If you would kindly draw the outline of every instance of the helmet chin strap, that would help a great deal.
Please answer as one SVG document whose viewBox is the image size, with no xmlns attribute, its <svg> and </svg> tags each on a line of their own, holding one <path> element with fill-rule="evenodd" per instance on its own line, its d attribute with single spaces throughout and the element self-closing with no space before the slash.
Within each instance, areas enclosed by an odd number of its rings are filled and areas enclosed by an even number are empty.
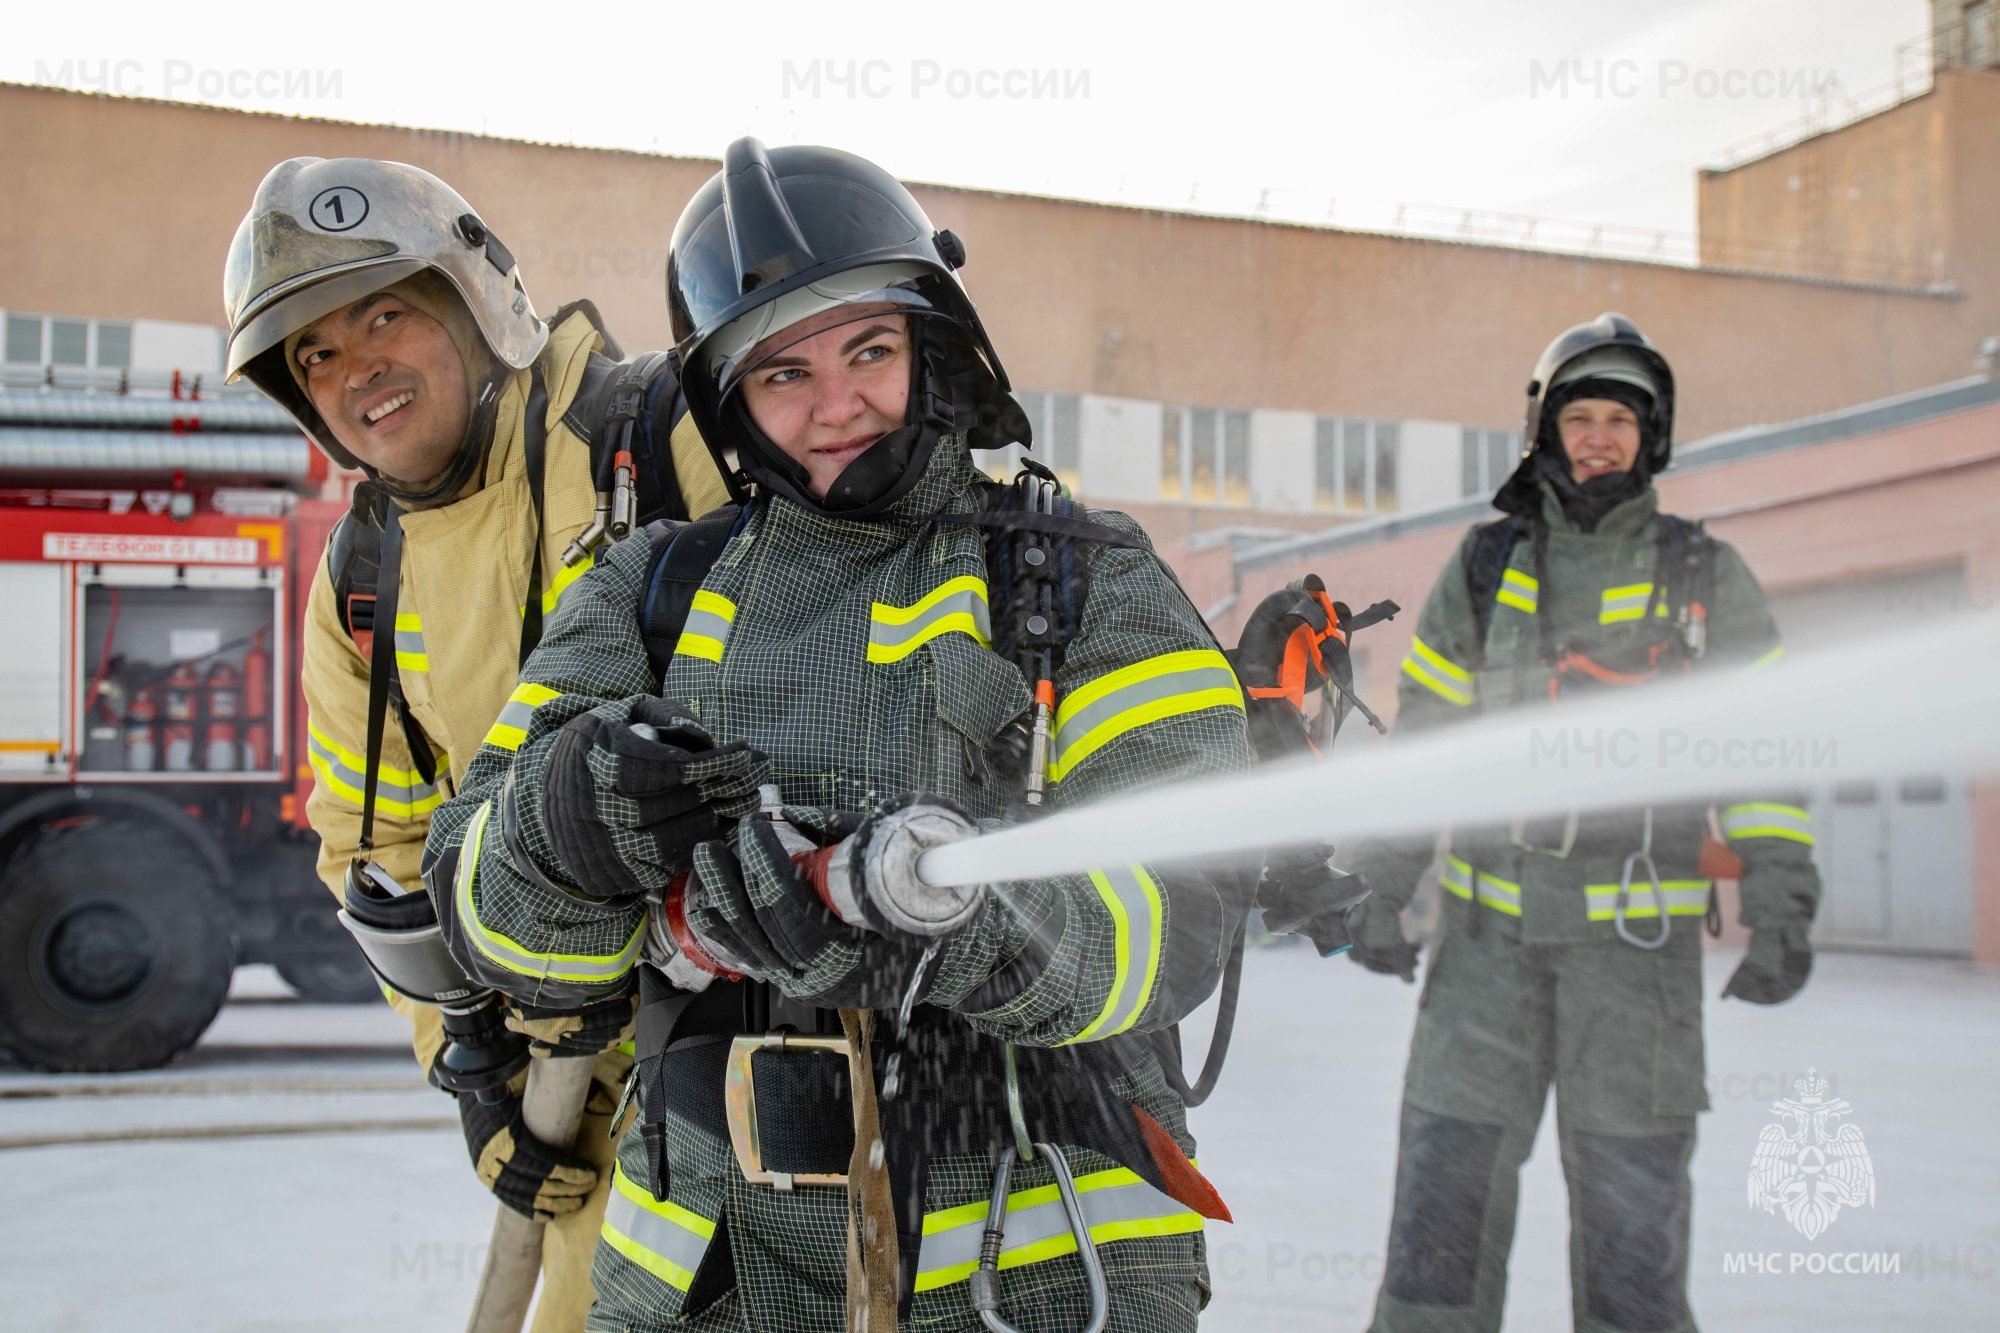
<svg viewBox="0 0 2000 1333">
<path fill-rule="evenodd" d="M 378 469 L 365 464 L 362 470 L 405 509 L 421 508 L 451 499 L 463 487 L 484 456 L 492 433 L 499 398 L 506 376 L 513 372 L 500 365 L 483 380 L 473 410 L 450 467 L 438 481 L 419 490 L 406 489 Z"/>
</svg>

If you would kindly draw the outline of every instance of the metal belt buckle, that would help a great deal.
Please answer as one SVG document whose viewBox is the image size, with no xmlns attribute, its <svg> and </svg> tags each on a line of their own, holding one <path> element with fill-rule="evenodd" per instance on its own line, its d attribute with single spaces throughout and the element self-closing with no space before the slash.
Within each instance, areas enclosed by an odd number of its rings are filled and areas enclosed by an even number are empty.
<svg viewBox="0 0 2000 1333">
<path fill-rule="evenodd" d="M 856 1070 L 853 1048 L 845 1036 L 803 1035 L 785 1032 L 739 1035 L 733 1040 L 726 1067 L 724 1087 L 726 1118 L 732 1144 L 745 1180 L 786 1192 L 799 1185 L 846 1186 L 847 1174 L 794 1173 L 764 1169 L 759 1139 L 752 1061 L 757 1052 L 818 1051 L 842 1055 L 849 1062 L 850 1078 L 873 1077 L 871 1073 Z"/>
<path fill-rule="evenodd" d="M 1536 845 L 1526 840 L 1528 819 L 1522 818 L 1513 821 L 1510 831 L 1510 840 L 1513 846 L 1527 851 L 1548 855 L 1556 859 L 1565 859 L 1571 854 L 1577 839 L 1580 822 L 1580 813 L 1573 809 L 1567 817 L 1563 839 L 1558 847 L 1545 847 Z"/>
</svg>

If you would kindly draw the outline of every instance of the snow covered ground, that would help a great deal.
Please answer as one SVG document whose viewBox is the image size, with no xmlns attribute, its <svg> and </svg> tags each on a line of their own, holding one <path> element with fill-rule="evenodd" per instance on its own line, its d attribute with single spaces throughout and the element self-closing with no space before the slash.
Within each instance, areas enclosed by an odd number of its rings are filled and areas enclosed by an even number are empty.
<svg viewBox="0 0 2000 1333">
<path fill-rule="evenodd" d="M 0 1325 L 82 1333 L 144 1327 L 151 1333 L 303 1333 L 371 1327 L 454 1333 L 463 1326 L 492 1214 L 491 1200 L 470 1176 L 448 1102 L 419 1082 L 397 1017 L 384 1008 L 329 1009 L 281 1001 L 277 982 L 246 968 L 233 1002 L 200 1047 L 174 1069 L 143 1075 L 62 1079 L 0 1071 L 0 1157 L 9 1185 L 0 1231 L 6 1261 Z M 1711 1002 L 1708 1015 L 1712 1099 L 1695 1165 L 1694 1306 L 1707 1329 L 1982 1330 L 2000 1326 L 2000 1060 L 2000 973 L 1937 960 L 1825 955 L 1801 1000 L 1773 1011 Z M 1221 1090 L 1193 1117 L 1203 1164 L 1239 1220 L 1209 1230 L 1216 1291 L 1204 1330 L 1358 1330 L 1365 1327 L 1379 1274 L 1393 1179 L 1396 1108 L 1416 990 L 1295 947 L 1252 952 L 1234 1051 Z M 1759 1131 L 1808 1065 L 1831 1078 L 1865 1136 L 1879 1184 L 1874 1208 L 1846 1211 L 1815 1241 L 1748 1204 L 1744 1185 Z M 1549 1117 L 1525 1176 L 1507 1328 L 1527 1333 L 1568 1328 L 1565 1204 Z M 16 1146 L 30 1140 L 162 1129 L 186 1133 L 242 1125 L 324 1128 L 330 1124 L 383 1126 L 377 1131 Z M 1813 1273 L 1814 1255 L 1898 1255 L 1894 1276 Z M 1718 951 L 1709 959 L 1711 997 L 1736 959 Z M 1754 1255 L 1784 1271 L 1734 1270 L 1734 1255 Z"/>
</svg>

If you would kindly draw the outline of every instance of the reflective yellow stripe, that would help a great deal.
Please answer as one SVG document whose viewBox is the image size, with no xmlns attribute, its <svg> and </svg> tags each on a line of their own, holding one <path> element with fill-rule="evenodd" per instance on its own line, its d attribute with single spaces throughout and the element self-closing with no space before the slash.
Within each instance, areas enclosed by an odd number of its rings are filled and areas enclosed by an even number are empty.
<svg viewBox="0 0 2000 1333">
<path fill-rule="evenodd" d="M 1598 620 L 1600 624 L 1612 624 L 1643 619 L 1654 588 L 1651 581 L 1607 589 L 1602 593 Z M 1666 614 L 1663 600 L 1656 614 Z"/>
<path fill-rule="evenodd" d="M 600 1235 L 613 1249 L 676 1290 L 686 1292 L 716 1230 L 716 1223 L 670 1201 L 656 1200 L 650 1192 L 636 1185 L 614 1164 L 611 1190 Z"/>
<path fill-rule="evenodd" d="M 990 646 L 991 640 L 987 587 L 979 576 L 962 576 L 948 581 L 910 607 L 897 607 L 878 602 L 871 605 L 870 639 L 865 656 L 870 663 L 892 663 L 908 657 L 921 645 L 947 633 L 958 632 L 969 635 L 982 646 Z"/>
<path fill-rule="evenodd" d="M 551 580 L 549 588 L 542 594 L 542 606 L 545 617 L 550 614 L 558 607 L 562 596 L 575 581 L 594 567 L 595 551 L 586 554 L 575 563 L 559 569 Z"/>
<path fill-rule="evenodd" d="M 1468 706 L 1476 702 L 1475 686 L 1471 674 L 1432 649 L 1419 638 L 1413 636 L 1411 650 L 1402 665 L 1403 672 L 1455 706 Z"/>
<path fill-rule="evenodd" d="M 643 917 L 626 945 L 617 954 L 595 955 L 536 951 L 485 925 L 478 913 L 474 893 L 483 839 L 494 805 L 490 799 L 480 806 L 465 832 L 455 883 L 454 895 L 460 926 L 481 954 L 505 969 L 531 977 L 585 983 L 613 981 L 630 971 L 638 955 L 646 928 Z"/>
<path fill-rule="evenodd" d="M 1743 803 L 1730 806 L 1722 811 L 1720 821 L 1726 838 L 1731 841 L 1748 838 L 1769 837 L 1797 842 L 1810 846 L 1815 845 L 1810 812 L 1797 806 L 1774 803 Z"/>
<path fill-rule="evenodd" d="M 394 630 L 395 662 L 398 668 L 404 670 L 428 672 L 429 667 L 421 620 L 419 613 L 400 612 L 396 615 Z"/>
<path fill-rule="evenodd" d="M 363 805 L 366 758 L 341 746 L 309 720 L 308 761 L 320 781 L 328 790 L 357 807 Z M 437 785 L 425 783 L 417 772 L 379 764 L 377 769 L 376 809 L 381 813 L 406 819 L 431 811 L 442 802 Z M 444 771 L 449 757 L 439 756 L 439 771 Z"/>
<path fill-rule="evenodd" d="M 1683 880 L 1665 880 L 1661 882 L 1670 916 L 1697 916 L 1706 913 L 1710 882 L 1704 878 Z M 1587 918 L 1592 921 L 1610 921 L 1616 918 L 1616 901 L 1620 885 L 1614 883 L 1586 885 Z M 1629 919 L 1658 917 L 1658 907 L 1651 880 L 1635 879 L 1630 887 L 1625 916 Z"/>
<path fill-rule="evenodd" d="M 516 751 L 524 740 L 535 709 L 552 699 L 561 697 L 559 692 L 541 684 L 522 683 L 513 691 L 498 717 L 484 738 L 484 744 L 510 751 Z"/>
<path fill-rule="evenodd" d="M 1070 1041 L 1085 1042 L 1116 1035 L 1129 1029 L 1141 1015 L 1154 989 L 1159 966 L 1163 928 L 1163 903 L 1157 884 L 1143 866 L 1134 865 L 1106 871 L 1093 870 L 1088 874 L 1112 919 L 1114 930 L 1114 977 L 1104 1005 L 1097 1017 Z"/>
<path fill-rule="evenodd" d="M 1093 1241 L 1102 1245 L 1126 1239 L 1197 1233 L 1204 1228 L 1203 1218 L 1147 1183 L 1129 1169 L 1119 1167 L 1086 1174 L 1075 1179 L 1079 1204 Z M 997 1262 L 1002 1271 L 1074 1253 L 1077 1246 L 1055 1184 L 1009 1192 L 1002 1248 Z M 923 1293 L 966 1280 L 978 1268 L 978 1255 L 989 1204 L 981 1201 L 925 1215 L 914 1290 Z"/>
<path fill-rule="evenodd" d="M 1448 854 L 1445 867 L 1440 876 L 1441 887 L 1462 899 L 1471 900 L 1475 898 L 1486 906 L 1507 915 L 1519 917 L 1521 913 L 1519 885 L 1474 870 L 1470 863 Z"/>
<path fill-rule="evenodd" d="M 1769 667 L 1784 657 L 1786 651 L 1784 645 L 1780 644 L 1772 648 L 1749 664 L 1748 670 L 1758 670 Z"/>
<path fill-rule="evenodd" d="M 1061 781 L 1087 757 L 1129 732 L 1164 719 L 1218 707 L 1244 708 L 1241 688 L 1225 656 L 1209 648 L 1173 652 L 1149 658 L 1088 681 L 1065 696 L 1057 712 L 1050 779 Z"/>
<path fill-rule="evenodd" d="M 1531 614 L 1536 612 L 1538 605 L 1538 579 L 1521 571 L 1510 568 L 1504 571 L 1500 588 L 1496 597 L 1497 603 Z"/>
<path fill-rule="evenodd" d="M 719 663 L 733 625 L 737 607 L 732 601 L 708 590 L 698 590 L 692 600 L 689 613 L 676 646 L 676 653 Z"/>
</svg>

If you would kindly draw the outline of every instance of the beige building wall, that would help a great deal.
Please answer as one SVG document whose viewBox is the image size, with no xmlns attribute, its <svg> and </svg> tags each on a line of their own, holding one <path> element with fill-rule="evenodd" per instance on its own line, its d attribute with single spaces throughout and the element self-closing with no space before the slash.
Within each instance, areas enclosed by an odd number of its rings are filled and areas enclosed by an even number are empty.
<svg viewBox="0 0 2000 1333">
<path fill-rule="evenodd" d="M 964 235 L 972 257 L 966 276 L 1018 386 L 1125 400 L 1507 427 L 1517 424 L 1526 373 L 1557 330 L 1611 308 L 1631 314 L 1675 362 L 1684 393 L 1679 435 L 1691 439 L 1739 424 L 1792 418 L 1964 375 L 1980 337 L 2000 330 L 2000 316 L 1981 300 L 1839 285 L 933 187 L 916 188 L 937 222 Z M 714 167 L 711 162 L 292 118 L 0 85 L 0 141 L 9 144 L 10 186 L 0 197 L 0 308 L 112 318 L 218 323 L 222 256 L 259 179 L 274 162 L 297 154 L 385 156 L 427 167 L 459 187 L 515 251 L 540 308 L 591 296 L 629 349 L 664 345 L 668 333 L 661 289 L 667 238 L 683 203 Z M 1958 279 L 1967 293 L 1986 290 L 1991 248 L 1961 245 Z"/>
</svg>

